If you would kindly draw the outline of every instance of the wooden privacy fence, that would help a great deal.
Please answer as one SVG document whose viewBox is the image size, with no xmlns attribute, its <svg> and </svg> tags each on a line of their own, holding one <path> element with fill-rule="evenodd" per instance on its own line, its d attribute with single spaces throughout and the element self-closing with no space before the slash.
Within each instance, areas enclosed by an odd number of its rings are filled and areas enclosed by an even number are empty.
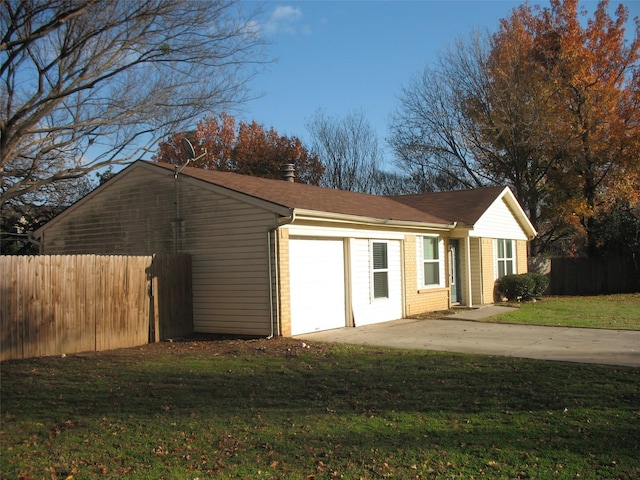
<svg viewBox="0 0 640 480">
<path fill-rule="evenodd" d="M 14 359 L 131 347 L 178 336 L 190 335 L 193 330 L 191 291 L 191 260 L 187 255 L 124 256 L 73 255 L 37 256 L 0 256 L 0 360 Z"/>
<path fill-rule="evenodd" d="M 550 279 L 549 293 L 553 295 L 591 295 L 640 292 L 640 255 L 635 255 L 595 258 L 555 258 L 551 259 L 550 271 L 549 275 Z"/>
</svg>

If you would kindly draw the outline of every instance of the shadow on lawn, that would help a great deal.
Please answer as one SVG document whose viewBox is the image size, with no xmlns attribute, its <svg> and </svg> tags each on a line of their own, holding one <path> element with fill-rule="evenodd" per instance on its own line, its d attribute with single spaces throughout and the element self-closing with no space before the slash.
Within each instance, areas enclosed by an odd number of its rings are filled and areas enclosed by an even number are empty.
<svg viewBox="0 0 640 480">
<path fill-rule="evenodd" d="M 634 458 L 640 449 L 639 404 L 640 370 L 635 369 L 426 352 L 413 352 L 345 347 L 278 357 L 257 352 L 245 355 L 200 355 L 148 359 L 102 355 L 42 359 L 7 363 L 2 371 L 3 418 L 10 414 L 12 421 L 54 423 L 67 419 L 116 418 L 151 425 L 164 422 L 211 427 L 222 424 L 236 431 L 245 428 L 243 435 L 255 444 L 252 448 L 288 449 L 301 456 L 339 448 L 352 451 L 457 450 L 463 451 L 507 449 L 525 456 L 530 454 L 560 456 L 565 452 L 581 456 L 598 455 Z"/>
</svg>

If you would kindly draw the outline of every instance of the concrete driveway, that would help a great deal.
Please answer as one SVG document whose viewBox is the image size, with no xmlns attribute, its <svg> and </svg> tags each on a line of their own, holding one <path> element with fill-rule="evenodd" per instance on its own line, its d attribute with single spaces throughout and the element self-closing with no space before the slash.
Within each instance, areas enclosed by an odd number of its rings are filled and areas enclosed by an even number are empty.
<svg viewBox="0 0 640 480">
<path fill-rule="evenodd" d="M 478 318 L 491 316 L 508 311 L 509 307 L 487 307 L 466 311 L 443 319 L 433 320 L 405 319 L 354 328 L 343 328 L 295 336 L 303 340 L 384 346 L 398 348 L 430 350 L 495 355 L 559 361 L 640 367 L 640 331 L 628 331 L 498 324 L 475 322 Z"/>
</svg>

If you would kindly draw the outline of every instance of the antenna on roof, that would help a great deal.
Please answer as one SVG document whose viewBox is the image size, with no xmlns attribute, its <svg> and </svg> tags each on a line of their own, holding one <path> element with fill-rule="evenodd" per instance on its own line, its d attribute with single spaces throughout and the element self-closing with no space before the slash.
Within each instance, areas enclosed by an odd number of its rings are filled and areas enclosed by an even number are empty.
<svg viewBox="0 0 640 480">
<path fill-rule="evenodd" d="M 176 164 L 175 171 L 175 178 L 177 178 L 182 169 L 188 165 L 192 161 L 196 161 L 204 157 L 207 153 L 206 148 L 202 154 L 196 157 L 195 150 L 192 144 L 186 136 L 181 139 L 181 141 L 184 154 L 186 158 L 186 162 L 181 166 L 179 168 Z"/>
<path fill-rule="evenodd" d="M 196 157 L 194 148 L 192 144 L 186 136 L 181 139 L 183 153 L 186 161 L 182 166 L 175 165 L 174 182 L 174 192 L 175 198 L 174 202 L 175 208 L 175 215 L 172 221 L 174 232 L 174 249 L 177 254 L 180 250 L 180 236 L 179 231 L 183 224 L 183 220 L 180 215 L 180 188 L 179 173 L 192 161 L 196 161 L 206 156 L 207 152 L 206 147 L 202 154 Z"/>
<path fill-rule="evenodd" d="M 183 150 L 187 159 L 187 162 L 195 158 L 195 152 L 194 148 L 192 144 L 186 136 L 181 139 Z"/>
</svg>

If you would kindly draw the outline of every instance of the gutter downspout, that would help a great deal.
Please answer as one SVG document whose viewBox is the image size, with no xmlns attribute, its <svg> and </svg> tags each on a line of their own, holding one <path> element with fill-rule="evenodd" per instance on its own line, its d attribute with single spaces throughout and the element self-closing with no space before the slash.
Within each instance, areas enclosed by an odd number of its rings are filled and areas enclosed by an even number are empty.
<svg viewBox="0 0 640 480">
<path fill-rule="evenodd" d="M 276 330 L 280 334 L 280 324 L 279 283 L 279 270 L 277 267 L 278 256 L 277 251 L 279 247 L 278 239 L 275 233 L 280 227 L 293 223 L 295 220 L 295 210 L 290 208 L 290 215 L 277 220 L 277 225 L 267 231 L 268 263 L 269 287 L 270 313 L 270 334 L 267 339 L 273 338 Z M 275 306 L 276 312 L 274 320 L 274 283 L 276 292 L 276 304 Z M 275 272 L 275 282 L 273 278 L 274 270 L 273 261 L 276 261 Z M 272 233 L 274 235 L 273 246 L 271 239 Z M 273 247 L 273 256 L 272 253 L 272 245 Z"/>
</svg>

